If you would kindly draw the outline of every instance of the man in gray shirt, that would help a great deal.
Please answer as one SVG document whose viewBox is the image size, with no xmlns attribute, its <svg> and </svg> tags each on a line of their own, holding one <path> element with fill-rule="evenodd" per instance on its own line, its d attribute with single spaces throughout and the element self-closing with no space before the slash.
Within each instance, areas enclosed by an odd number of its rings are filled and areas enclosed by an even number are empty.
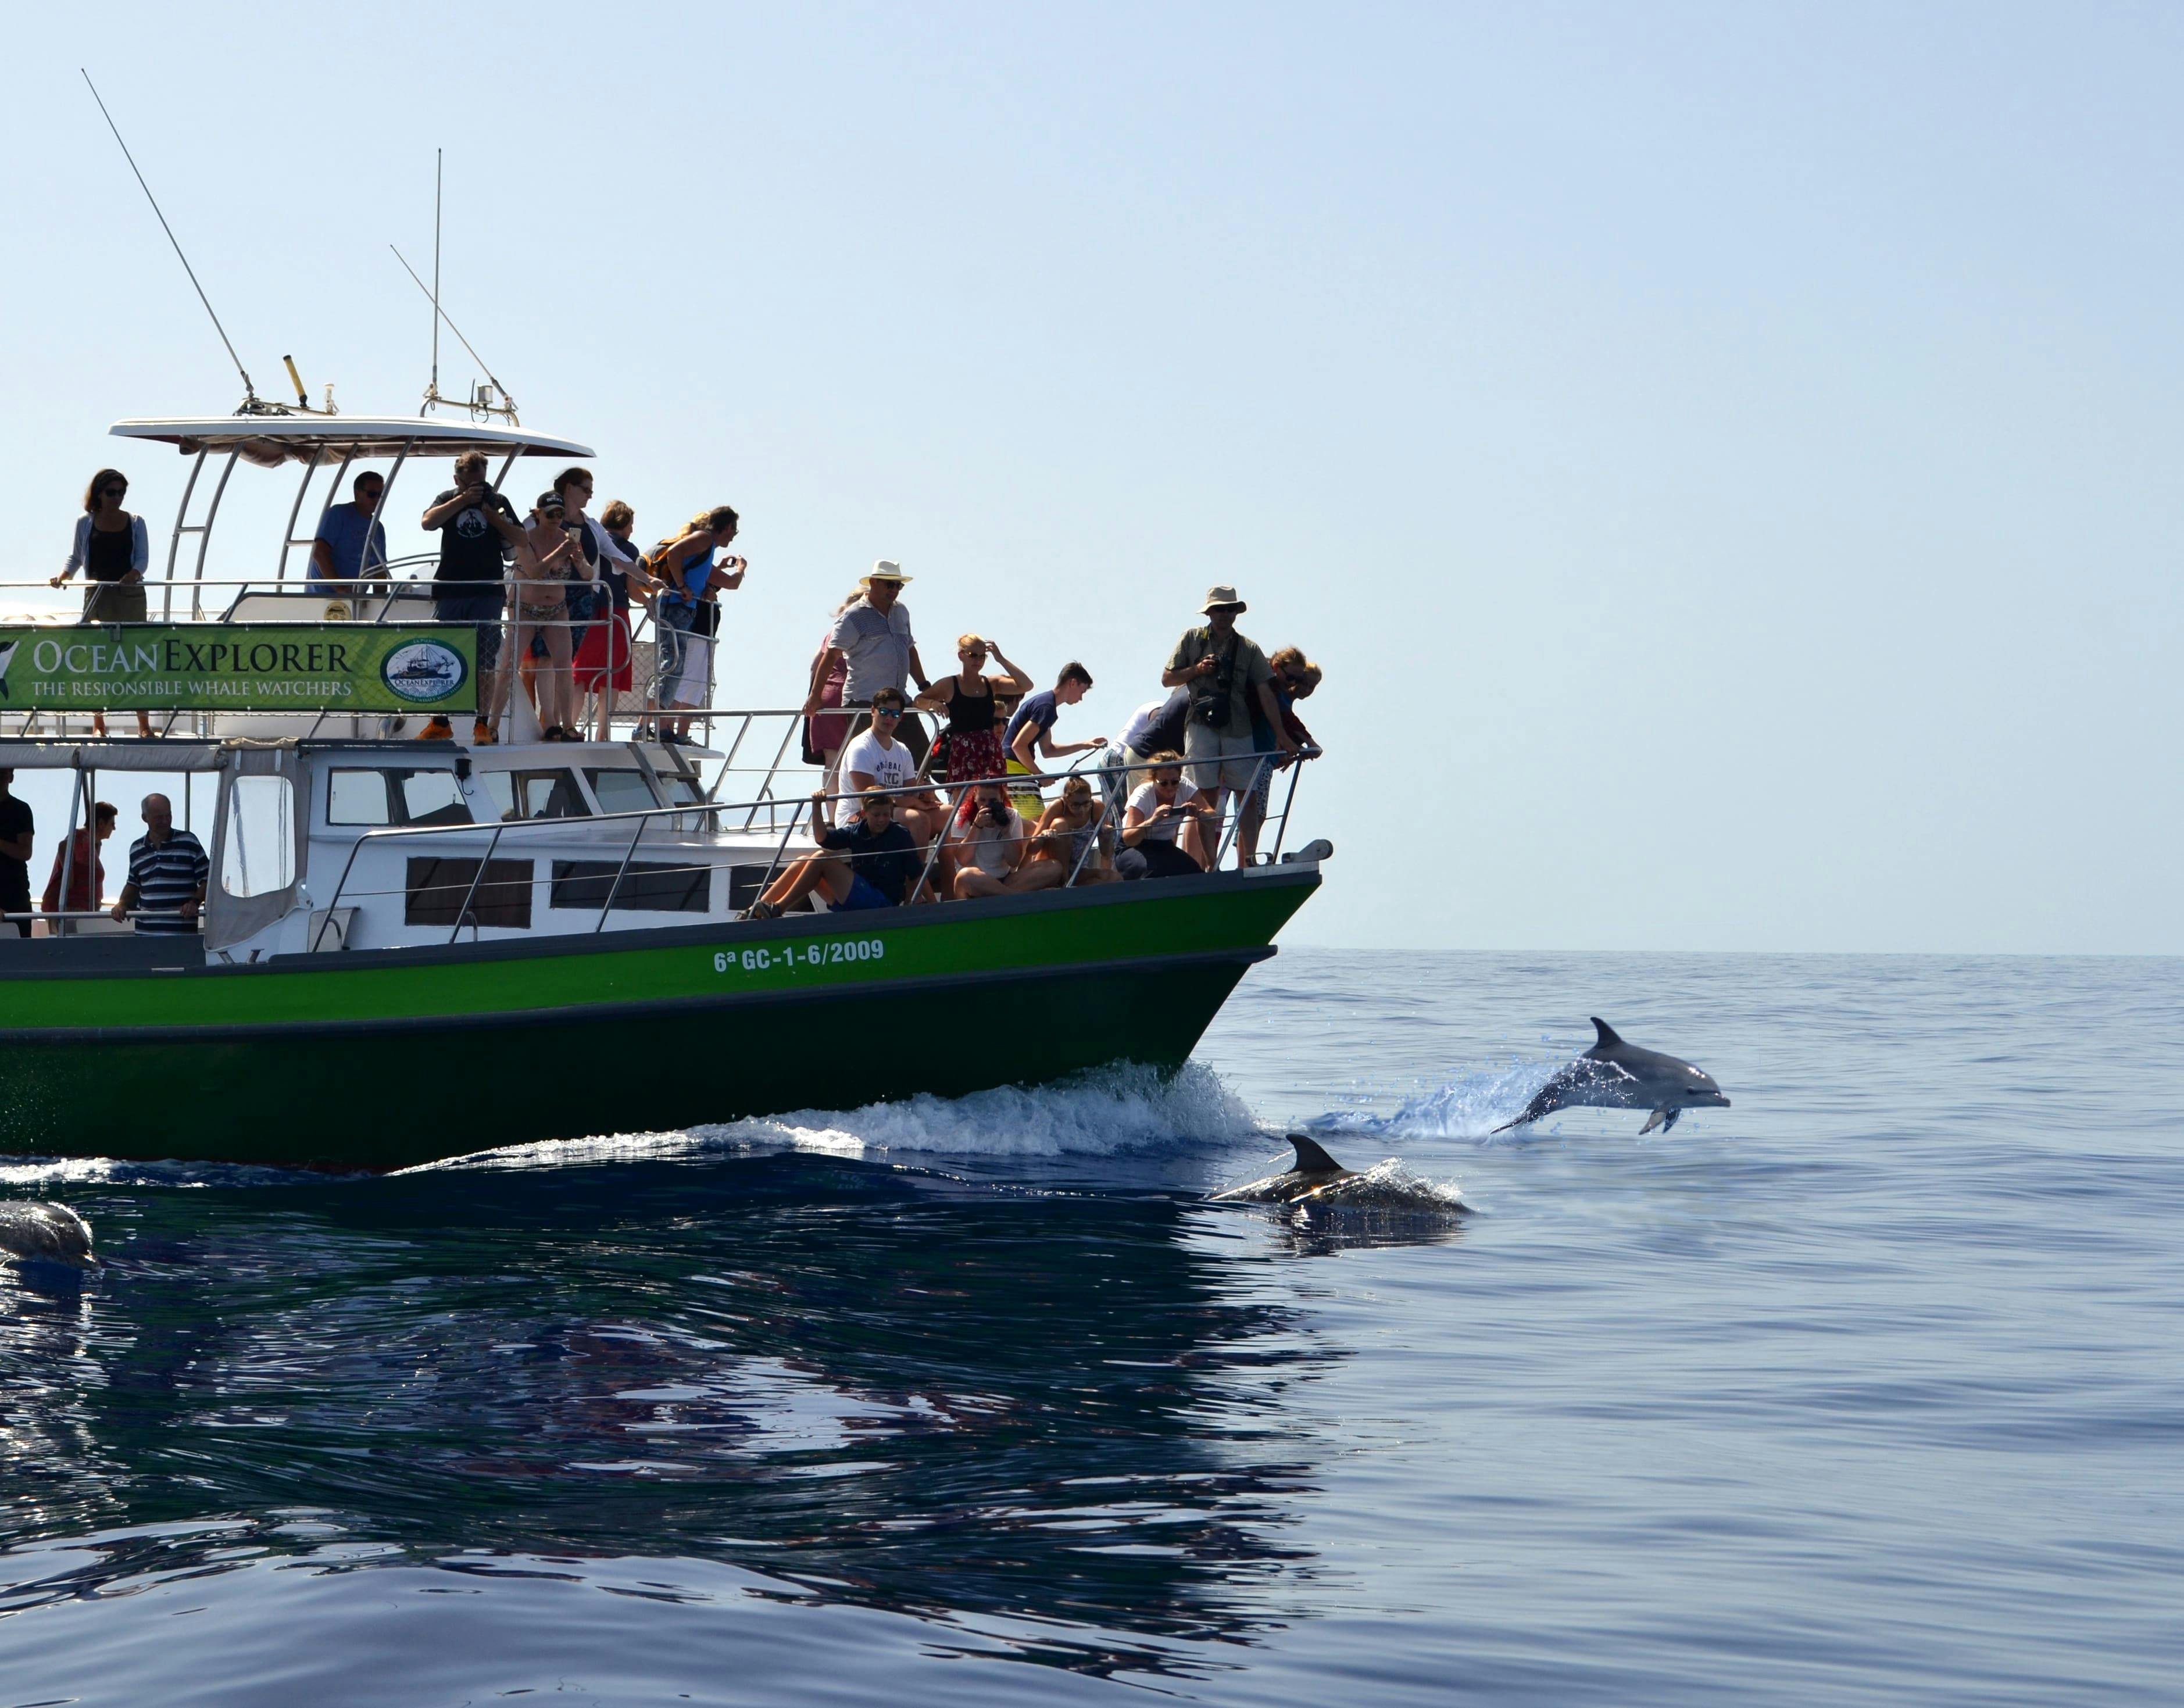
<svg viewBox="0 0 2184 1708">
<path fill-rule="evenodd" d="M 908 579 L 896 562 L 882 559 L 860 583 L 865 593 L 838 617 L 815 667 L 804 712 L 807 717 L 822 710 L 824 685 L 838 663 L 847 662 L 842 706 L 868 708 L 852 727 L 851 738 L 870 726 L 869 708 L 874 694 L 889 688 L 910 696 L 909 681 L 915 680 L 919 692 L 930 685 L 916 650 L 908 611 L 900 601 L 900 590 Z M 906 716 L 896 734 L 922 766 L 930 742 L 917 718 Z"/>
</svg>

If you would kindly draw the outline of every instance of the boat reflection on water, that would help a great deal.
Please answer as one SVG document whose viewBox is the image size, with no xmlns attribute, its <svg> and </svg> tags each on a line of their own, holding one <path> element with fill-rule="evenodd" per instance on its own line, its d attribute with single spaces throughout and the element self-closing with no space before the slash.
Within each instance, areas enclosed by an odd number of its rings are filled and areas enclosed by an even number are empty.
<svg viewBox="0 0 2184 1708">
<path fill-rule="evenodd" d="M 922 1615 L 1056 1621 L 1045 1657 L 1091 1669 L 1162 1665 L 1171 1638 L 1239 1638 L 1283 1616 L 1282 1573 L 1305 1558 L 1295 1515 L 1318 1454 L 1283 1397 L 1330 1356 L 1206 1225 L 1228 1220 L 1178 1192 L 1057 1192 L 794 1153 L 243 1186 L 72 1188 L 111 1264 L 75 1303 L 16 1294 L 0 1319 L 0 1371 L 12 1418 L 7 1549 L 103 1535 L 95 1553 L 70 1548 L 0 1605 L 75 1598 L 148 1573 L 264 1563 L 265 1549 L 360 1571 L 382 1562 L 489 1571 L 493 1556 L 705 1560 L 758 1571 L 786 1593 Z M 1335 1250 L 1348 1233 L 1324 1225 L 1306 1237 Z"/>
</svg>

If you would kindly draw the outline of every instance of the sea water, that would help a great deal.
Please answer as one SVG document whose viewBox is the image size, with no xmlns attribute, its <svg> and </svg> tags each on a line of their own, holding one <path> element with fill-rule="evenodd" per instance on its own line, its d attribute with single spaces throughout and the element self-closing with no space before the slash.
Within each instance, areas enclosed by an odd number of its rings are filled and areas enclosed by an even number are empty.
<svg viewBox="0 0 2184 1708">
<path fill-rule="evenodd" d="M 0 1194 L 60 1197 L 90 1217 L 109 1265 L 80 1287 L 43 1271 L 0 1276 L 0 1704 L 458 1704 L 532 1694 L 597 1703 L 1103 1700 L 1642 1703 L 2175 1700 L 2184 1662 L 2184 1074 L 2175 1050 L 2184 964 L 2156 960 L 1287 954 L 1252 973 L 1174 1086 L 1124 1072 L 1067 1086 L 536 1147 L 382 1179 L 326 1180 L 264 1170 L 18 1161 L 0 1167 Z M 1712 1071 L 1735 1103 L 1641 1138 L 1641 1113 L 1576 1109 L 1494 1136 L 1555 1067 L 1589 1043 L 1589 1014 Z M 1314 1212 L 1207 1203 L 1210 1192 L 1282 1166 L 1292 1124 L 1418 1192 Z M 905 1028 L 871 1048 L 972 1047 Z"/>
</svg>

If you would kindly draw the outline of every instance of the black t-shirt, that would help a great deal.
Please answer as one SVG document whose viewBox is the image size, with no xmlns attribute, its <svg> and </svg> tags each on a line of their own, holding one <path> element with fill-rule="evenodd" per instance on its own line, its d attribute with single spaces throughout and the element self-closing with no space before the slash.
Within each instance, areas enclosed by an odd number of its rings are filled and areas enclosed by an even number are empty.
<svg viewBox="0 0 2184 1708">
<path fill-rule="evenodd" d="M 28 862 L 0 855 L 0 903 L 4 903 L 5 912 L 29 912 L 31 897 Z M 0 840 L 11 840 L 34 830 L 33 811 L 27 803 L 8 794 L 0 795 Z"/>
<path fill-rule="evenodd" d="M 898 906 L 922 873 L 923 863 L 913 837 L 903 826 L 892 823 L 876 836 L 868 834 L 861 819 L 855 824 L 830 829 L 820 840 L 822 847 L 849 852 L 852 870 Z"/>
<path fill-rule="evenodd" d="M 502 536 L 493 528 L 481 505 L 468 505 L 443 524 L 439 563 L 433 579 L 437 583 L 502 583 L 507 551 Z M 512 522 L 517 520 L 514 509 L 504 495 L 490 491 L 486 502 Z M 433 500 L 434 508 L 456 497 L 456 488 L 448 488 Z"/>
</svg>

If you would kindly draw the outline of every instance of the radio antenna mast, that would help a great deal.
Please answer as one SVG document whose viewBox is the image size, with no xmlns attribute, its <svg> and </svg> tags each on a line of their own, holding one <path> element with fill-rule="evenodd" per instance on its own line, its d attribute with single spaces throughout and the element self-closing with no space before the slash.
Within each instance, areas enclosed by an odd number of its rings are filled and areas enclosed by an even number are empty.
<svg viewBox="0 0 2184 1708">
<path fill-rule="evenodd" d="M 486 375 L 487 385 L 476 390 L 465 405 L 476 415 L 498 415 L 516 423 L 516 406 L 514 399 L 435 298 L 432 292 L 394 244 L 389 243 L 390 250 L 421 292 L 433 301 L 436 340 L 437 324 L 443 321 Z M 424 403 L 427 406 L 453 401 L 438 394 L 436 383 L 428 392 Z M 493 403 L 491 394 L 498 392 L 500 402 Z"/>
<path fill-rule="evenodd" d="M 432 364 L 428 390 L 430 395 L 437 396 L 439 305 L 441 279 L 442 199 L 443 149 L 436 148 L 434 255 L 432 287 L 430 293 L 433 309 L 432 326 Z"/>
<path fill-rule="evenodd" d="M 170 226 L 85 68 L 79 70 L 154 212 L 244 383 L 246 398 L 239 414 L 281 412 L 281 406 L 265 405 L 258 399 L 251 380 Z"/>
</svg>

